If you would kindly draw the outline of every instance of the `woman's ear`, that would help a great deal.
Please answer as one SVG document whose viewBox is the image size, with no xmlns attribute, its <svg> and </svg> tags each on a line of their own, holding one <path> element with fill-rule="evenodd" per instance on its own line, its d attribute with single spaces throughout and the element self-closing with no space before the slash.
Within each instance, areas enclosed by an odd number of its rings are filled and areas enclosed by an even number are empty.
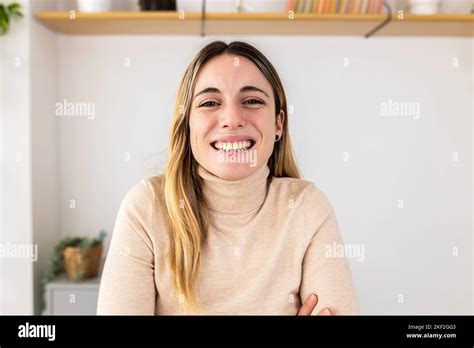
<svg viewBox="0 0 474 348">
<path fill-rule="evenodd" d="M 280 110 L 280 112 L 276 118 L 276 122 L 275 125 L 276 129 L 275 130 L 275 134 L 280 138 L 281 138 L 283 129 L 283 125 L 285 121 L 285 115 L 284 110 Z"/>
</svg>

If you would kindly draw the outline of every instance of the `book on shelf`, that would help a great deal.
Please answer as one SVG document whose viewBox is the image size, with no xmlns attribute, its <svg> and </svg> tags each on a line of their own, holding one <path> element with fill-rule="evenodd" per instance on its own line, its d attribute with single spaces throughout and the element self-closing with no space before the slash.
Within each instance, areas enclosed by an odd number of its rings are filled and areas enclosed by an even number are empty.
<svg viewBox="0 0 474 348">
<path fill-rule="evenodd" d="M 285 11 L 292 11 L 296 13 L 305 13 L 328 14 L 378 14 L 383 13 L 383 0 L 288 0 L 285 7 Z"/>
</svg>

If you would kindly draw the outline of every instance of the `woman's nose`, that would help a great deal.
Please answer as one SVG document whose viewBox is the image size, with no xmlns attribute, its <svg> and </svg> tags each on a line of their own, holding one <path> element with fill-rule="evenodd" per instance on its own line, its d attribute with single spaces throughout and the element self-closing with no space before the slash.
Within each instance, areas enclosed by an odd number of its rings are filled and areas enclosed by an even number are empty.
<svg viewBox="0 0 474 348">
<path fill-rule="evenodd" d="M 228 128 L 235 129 L 233 128 L 243 127 L 246 125 L 246 121 L 242 111 L 238 106 L 234 105 L 227 105 L 222 111 L 221 117 L 220 124 L 222 128 Z"/>
</svg>

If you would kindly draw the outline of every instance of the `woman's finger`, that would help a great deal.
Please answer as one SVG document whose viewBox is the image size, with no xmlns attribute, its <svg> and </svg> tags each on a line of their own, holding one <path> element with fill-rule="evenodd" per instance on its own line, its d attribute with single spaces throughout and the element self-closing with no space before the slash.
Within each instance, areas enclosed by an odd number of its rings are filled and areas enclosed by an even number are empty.
<svg viewBox="0 0 474 348">
<path fill-rule="evenodd" d="M 302 306 L 299 310 L 297 314 L 299 316 L 307 316 L 311 315 L 312 312 L 318 302 L 318 298 L 316 294 L 312 292 L 307 298 Z"/>
<path fill-rule="evenodd" d="M 322 309 L 318 314 L 319 315 L 332 315 L 332 313 L 329 308 L 326 307 Z"/>
</svg>

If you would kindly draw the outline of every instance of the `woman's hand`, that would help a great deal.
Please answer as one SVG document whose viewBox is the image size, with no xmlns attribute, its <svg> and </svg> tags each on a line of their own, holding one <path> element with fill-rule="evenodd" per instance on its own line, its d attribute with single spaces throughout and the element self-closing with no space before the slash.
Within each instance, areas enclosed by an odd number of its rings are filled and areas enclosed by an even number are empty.
<svg viewBox="0 0 474 348">
<path fill-rule="evenodd" d="M 318 302 L 318 298 L 316 294 L 314 293 L 313 293 L 309 295 L 304 303 L 300 308 L 297 314 L 299 316 L 307 316 L 311 315 L 312 312 Z M 316 315 L 332 315 L 332 314 L 329 309 L 330 308 L 325 307 Z"/>
</svg>

